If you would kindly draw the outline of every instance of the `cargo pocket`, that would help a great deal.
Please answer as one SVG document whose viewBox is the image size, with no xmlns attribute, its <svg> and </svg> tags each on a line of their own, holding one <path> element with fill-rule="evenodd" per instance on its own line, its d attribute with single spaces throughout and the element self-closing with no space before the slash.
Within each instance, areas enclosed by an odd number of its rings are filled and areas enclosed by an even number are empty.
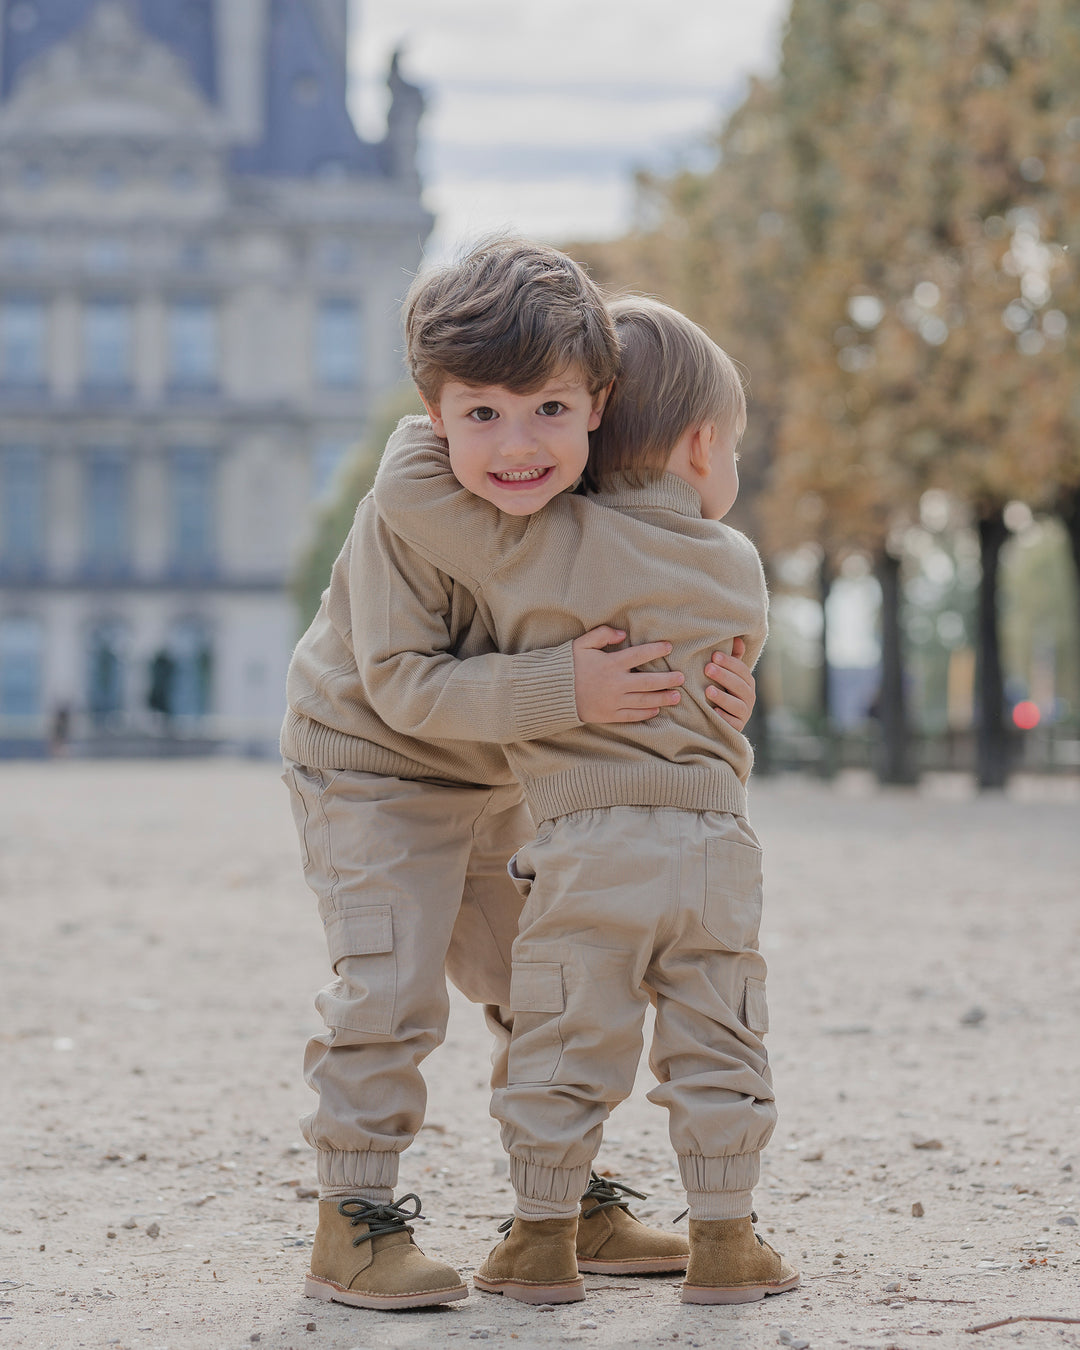
<svg viewBox="0 0 1080 1350">
<path fill-rule="evenodd" d="M 560 1026 L 565 1000 L 562 964 L 557 962 L 515 962 L 512 968 L 510 1003 L 513 1014 L 513 1036 L 510 1048 L 507 1076 L 507 1084 L 547 1083 L 554 1077 L 563 1049 Z"/>
<path fill-rule="evenodd" d="M 702 918 L 703 927 L 725 949 L 733 951 L 756 949 L 762 908 L 762 876 L 761 851 L 751 845 L 725 839 L 712 839 L 707 842 L 706 884 Z"/>
<path fill-rule="evenodd" d="M 747 1028 L 761 1036 L 769 1031 L 769 1020 L 765 982 L 759 978 L 748 977 L 745 984 L 742 1021 Z"/>
<path fill-rule="evenodd" d="M 331 962 L 337 976 L 316 998 L 316 1006 L 327 1027 L 380 1034 L 391 1034 L 396 993 L 396 958 L 394 952 L 391 906 L 370 906 L 334 911 L 327 920 L 325 927 Z"/>
</svg>

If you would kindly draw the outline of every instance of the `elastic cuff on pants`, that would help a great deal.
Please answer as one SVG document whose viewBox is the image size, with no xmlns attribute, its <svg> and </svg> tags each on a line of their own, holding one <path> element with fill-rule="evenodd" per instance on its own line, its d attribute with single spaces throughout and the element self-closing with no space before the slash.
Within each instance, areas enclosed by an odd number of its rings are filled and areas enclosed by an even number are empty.
<svg viewBox="0 0 1080 1350">
<path fill-rule="evenodd" d="M 722 1220 L 739 1219 L 749 1217 L 753 1208 L 751 1191 L 747 1190 L 711 1192 L 687 1191 L 688 1214 L 691 1220 Z"/>
<path fill-rule="evenodd" d="M 397 1183 L 400 1155 L 397 1151 L 351 1152 L 319 1149 L 317 1153 L 317 1171 L 320 1188 L 345 1189 L 355 1192 L 361 1189 L 394 1189 Z"/>
<path fill-rule="evenodd" d="M 564 1219 L 576 1217 L 580 1210 L 580 1202 L 559 1202 L 540 1200 L 519 1196 L 514 1211 L 514 1216 L 527 1221 L 539 1221 L 547 1219 Z"/>
<path fill-rule="evenodd" d="M 711 1156 L 692 1154 L 680 1154 L 678 1158 L 683 1185 L 688 1194 L 752 1191 L 759 1179 L 760 1169 L 760 1152 L 742 1154 Z"/>
<path fill-rule="evenodd" d="M 549 1167 L 532 1163 L 511 1153 L 510 1158 L 510 1179 L 520 1203 L 534 1200 L 564 1206 L 563 1214 L 575 1213 L 590 1177 L 590 1162 L 574 1167 Z"/>
</svg>

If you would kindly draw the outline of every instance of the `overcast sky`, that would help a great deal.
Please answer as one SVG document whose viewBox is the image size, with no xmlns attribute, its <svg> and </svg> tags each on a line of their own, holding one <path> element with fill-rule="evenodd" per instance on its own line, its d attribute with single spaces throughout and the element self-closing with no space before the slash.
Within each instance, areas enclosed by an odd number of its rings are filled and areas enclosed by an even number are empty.
<svg viewBox="0 0 1080 1350">
<path fill-rule="evenodd" d="M 392 50 L 404 47 L 404 75 L 423 87 L 429 99 L 421 143 L 426 200 L 439 219 L 430 251 L 438 255 L 485 231 L 509 227 L 541 239 L 612 237 L 624 230 L 631 214 L 631 174 L 637 166 L 660 168 L 700 155 L 703 138 L 738 100 L 749 74 L 774 68 L 787 0 L 473 0 L 355 0 L 351 54 L 355 111 L 365 136 L 380 137 L 385 114 L 384 81 Z"/>
</svg>

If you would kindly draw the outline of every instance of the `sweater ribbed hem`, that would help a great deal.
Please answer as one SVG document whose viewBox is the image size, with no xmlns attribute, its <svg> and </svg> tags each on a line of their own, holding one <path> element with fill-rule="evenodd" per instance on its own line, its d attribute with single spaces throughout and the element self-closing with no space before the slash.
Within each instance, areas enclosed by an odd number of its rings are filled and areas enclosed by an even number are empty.
<svg viewBox="0 0 1080 1350">
<path fill-rule="evenodd" d="M 573 650 L 571 641 L 558 647 L 520 654 L 513 658 L 512 673 L 514 697 L 515 729 L 514 739 L 520 741 L 555 735 L 582 725 L 577 713 L 574 691 Z"/>
<path fill-rule="evenodd" d="M 340 770 L 371 773 L 408 780 L 426 779 L 447 780 L 451 776 L 432 765 L 413 760 L 372 742 L 342 732 L 306 717 L 290 709 L 286 716 L 280 739 L 281 752 L 284 758 L 309 768 L 331 771 Z"/>
<path fill-rule="evenodd" d="M 677 1155 L 683 1184 L 688 1194 L 752 1192 L 759 1179 L 760 1171 L 760 1152 L 718 1156 L 690 1155 Z M 740 1214 L 719 1217 L 745 1217 Z"/>
<path fill-rule="evenodd" d="M 361 1188 L 394 1188 L 398 1178 L 400 1155 L 397 1151 L 367 1151 L 357 1152 L 319 1149 L 317 1153 L 317 1172 L 320 1189 L 347 1189 L 354 1192 Z"/>
<path fill-rule="evenodd" d="M 581 1197 L 589 1182 L 591 1162 L 574 1167 L 549 1167 L 532 1163 L 511 1153 L 509 1161 L 510 1180 L 520 1201 L 537 1200 L 553 1204 L 565 1204 L 575 1211 Z"/>
<path fill-rule="evenodd" d="M 615 806 L 647 806 L 698 811 L 716 811 L 745 816 L 747 811 L 746 789 L 726 762 L 718 761 L 711 766 L 682 765 L 659 760 L 648 760 L 622 764 L 585 762 L 573 769 L 557 774 L 523 781 L 523 789 L 528 807 L 536 823 L 579 811 Z"/>
</svg>

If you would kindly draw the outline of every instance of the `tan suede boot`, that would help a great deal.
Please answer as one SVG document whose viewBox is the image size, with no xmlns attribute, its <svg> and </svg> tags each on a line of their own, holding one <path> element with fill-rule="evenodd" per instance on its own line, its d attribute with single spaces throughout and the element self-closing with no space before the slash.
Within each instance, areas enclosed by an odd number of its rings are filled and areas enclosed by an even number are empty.
<svg viewBox="0 0 1080 1350">
<path fill-rule="evenodd" d="M 755 1233 L 753 1226 L 756 1216 L 741 1219 L 708 1221 L 691 1219 L 689 1224 L 690 1252 L 686 1279 L 681 1290 L 682 1302 L 699 1304 L 730 1304 L 761 1300 L 767 1295 L 781 1293 L 795 1288 L 799 1282 L 798 1272 L 778 1253 Z"/>
<path fill-rule="evenodd" d="M 493 1249 L 474 1276 L 474 1286 L 487 1292 L 500 1294 L 530 1304 L 563 1303 L 584 1300 L 584 1281 L 578 1272 L 574 1244 L 578 1221 L 576 1217 L 566 1219 L 526 1220 L 515 1217 L 509 1227 L 505 1239 Z"/>
<path fill-rule="evenodd" d="M 318 1225 L 312 1251 L 311 1270 L 304 1287 L 308 1296 L 363 1308 L 389 1310 L 410 1308 L 467 1298 L 469 1290 L 453 1267 L 427 1257 L 414 1242 L 408 1220 L 420 1218 L 420 1199 L 413 1193 L 390 1205 L 376 1205 L 362 1199 L 320 1201 Z M 415 1209 L 410 1213 L 401 1206 L 415 1200 Z"/>
<path fill-rule="evenodd" d="M 578 1270 L 585 1272 L 618 1275 L 685 1271 L 690 1247 L 682 1235 L 662 1231 L 645 1225 L 630 1212 L 626 1196 L 646 1199 L 644 1195 L 619 1182 L 606 1180 L 594 1172 L 582 1198 L 576 1245 Z"/>
</svg>

